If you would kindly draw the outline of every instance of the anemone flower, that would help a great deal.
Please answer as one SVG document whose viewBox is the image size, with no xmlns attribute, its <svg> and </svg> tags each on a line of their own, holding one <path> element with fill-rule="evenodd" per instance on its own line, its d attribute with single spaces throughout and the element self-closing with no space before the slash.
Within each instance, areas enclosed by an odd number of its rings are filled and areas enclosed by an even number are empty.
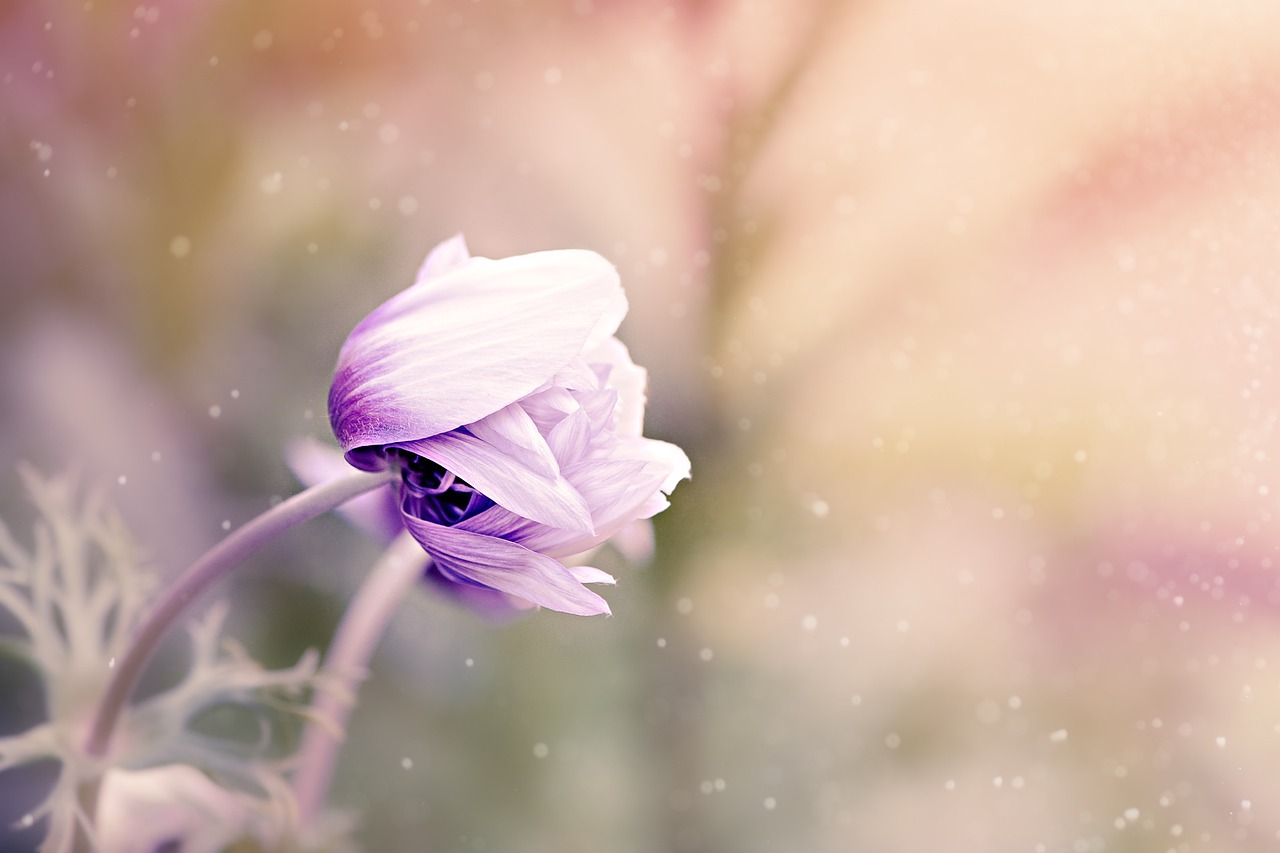
<svg viewBox="0 0 1280 853">
<path fill-rule="evenodd" d="M 566 566 L 563 559 L 592 549 L 637 520 L 649 518 L 669 505 L 666 496 L 690 471 L 688 458 L 677 446 L 642 437 L 645 376 L 614 334 L 628 307 L 615 269 L 596 253 L 578 250 L 548 251 L 498 260 L 471 257 L 458 235 L 431 251 L 412 286 L 383 304 L 357 325 L 341 350 L 329 398 L 330 423 L 349 464 L 366 471 L 399 470 L 393 504 L 401 522 L 434 560 L 428 577 L 486 609 L 538 606 L 579 615 L 609 613 L 608 604 L 583 583 L 613 583 L 613 578 L 592 566 Z"/>
</svg>

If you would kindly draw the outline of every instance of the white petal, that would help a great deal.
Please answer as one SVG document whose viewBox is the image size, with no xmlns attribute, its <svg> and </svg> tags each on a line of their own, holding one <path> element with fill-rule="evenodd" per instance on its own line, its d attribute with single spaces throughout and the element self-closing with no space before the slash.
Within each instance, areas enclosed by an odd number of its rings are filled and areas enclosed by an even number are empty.
<svg viewBox="0 0 1280 853">
<path fill-rule="evenodd" d="M 341 352 L 329 400 L 330 421 L 344 450 L 424 439 L 478 420 L 533 392 L 578 356 L 601 319 L 614 310 L 621 291 L 616 270 L 596 253 L 563 249 L 495 261 L 475 258 L 410 288 L 375 311 L 352 332 Z"/>
</svg>

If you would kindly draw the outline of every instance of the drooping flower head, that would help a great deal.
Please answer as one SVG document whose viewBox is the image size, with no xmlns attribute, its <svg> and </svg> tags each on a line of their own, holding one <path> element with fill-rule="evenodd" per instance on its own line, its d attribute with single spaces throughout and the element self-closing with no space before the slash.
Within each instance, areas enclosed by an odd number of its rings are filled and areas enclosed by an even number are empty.
<svg viewBox="0 0 1280 853">
<path fill-rule="evenodd" d="M 595 547 L 636 519 L 649 518 L 667 506 L 666 494 L 689 473 L 689 460 L 677 446 L 642 437 L 645 371 L 632 363 L 624 345 L 613 336 L 628 307 L 615 269 L 597 253 L 578 250 L 549 251 L 498 260 L 471 257 L 459 235 L 432 250 L 412 286 L 383 304 L 356 326 L 341 351 L 329 397 L 330 422 L 348 462 L 362 470 L 400 470 L 396 504 L 404 525 L 433 558 L 432 579 L 503 606 L 536 605 L 579 615 L 609 613 L 607 603 L 582 583 L 613 581 L 607 574 L 590 567 L 568 568 L 559 560 Z"/>
</svg>

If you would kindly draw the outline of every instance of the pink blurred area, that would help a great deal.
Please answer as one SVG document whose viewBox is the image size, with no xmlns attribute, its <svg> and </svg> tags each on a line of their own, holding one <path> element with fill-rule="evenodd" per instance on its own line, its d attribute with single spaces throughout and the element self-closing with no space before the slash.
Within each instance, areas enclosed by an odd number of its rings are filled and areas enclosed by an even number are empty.
<svg viewBox="0 0 1280 853">
<path fill-rule="evenodd" d="M 1280 799 L 1268 772 L 1280 757 L 1280 594 L 1274 349 L 1280 281 L 1280 8 L 1264 3 L 671 2 L 620 0 L 113 4 L 109 2 L 0 5 L 0 462 L 74 463 L 116 489 L 139 535 L 175 562 L 293 486 L 280 454 L 294 435 L 325 436 L 324 397 L 337 347 L 360 316 L 409 282 L 426 249 L 459 231 L 480 256 L 568 246 L 596 249 L 618 265 L 633 308 L 621 334 L 650 373 L 650 432 L 689 447 L 695 473 L 658 526 L 655 566 L 623 576 L 608 624 L 580 626 L 540 616 L 496 634 L 432 609 L 433 629 L 407 627 L 389 642 L 382 678 L 419 686 L 374 689 L 340 796 L 370 813 L 370 849 L 428 836 L 439 849 L 601 850 L 1269 850 L 1280 831 Z M 422 654 L 437 675 L 458 658 L 490 660 L 490 681 L 427 683 Z M 401 773 L 403 743 L 428 751 L 428 773 Z"/>
</svg>

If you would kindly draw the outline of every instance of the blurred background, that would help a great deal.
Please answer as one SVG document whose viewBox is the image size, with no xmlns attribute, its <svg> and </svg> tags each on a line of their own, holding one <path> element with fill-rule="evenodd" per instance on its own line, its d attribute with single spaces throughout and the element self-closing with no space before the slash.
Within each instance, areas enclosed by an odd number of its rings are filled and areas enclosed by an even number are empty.
<svg viewBox="0 0 1280 853">
<path fill-rule="evenodd" d="M 356 712 L 334 799 L 363 816 L 358 835 L 367 850 L 498 851 L 1257 851 L 1280 844 L 1280 458 L 1274 340 L 1280 303 L 1280 5 L 1156 0 L 1104 4 L 701 0 L 317 0 L 308 3 L 33 1 L 0 4 L 0 515 L 28 519 L 16 461 L 103 484 L 163 573 L 176 573 L 224 533 L 298 488 L 281 455 L 295 436 L 328 437 L 325 398 L 338 347 L 363 314 L 406 285 L 429 247 L 460 230 L 476 254 L 496 257 L 561 246 L 596 249 L 619 267 L 633 308 L 620 334 L 650 373 L 649 433 L 684 445 L 695 469 L 658 522 L 656 558 L 645 568 L 605 555 L 614 617 L 584 620 L 548 612 L 496 627 L 424 593 L 405 603 Z M 220 591 L 236 601 L 233 629 L 261 659 L 283 666 L 326 639 L 378 548 L 337 519 L 320 519 L 266 551 Z"/>
</svg>

